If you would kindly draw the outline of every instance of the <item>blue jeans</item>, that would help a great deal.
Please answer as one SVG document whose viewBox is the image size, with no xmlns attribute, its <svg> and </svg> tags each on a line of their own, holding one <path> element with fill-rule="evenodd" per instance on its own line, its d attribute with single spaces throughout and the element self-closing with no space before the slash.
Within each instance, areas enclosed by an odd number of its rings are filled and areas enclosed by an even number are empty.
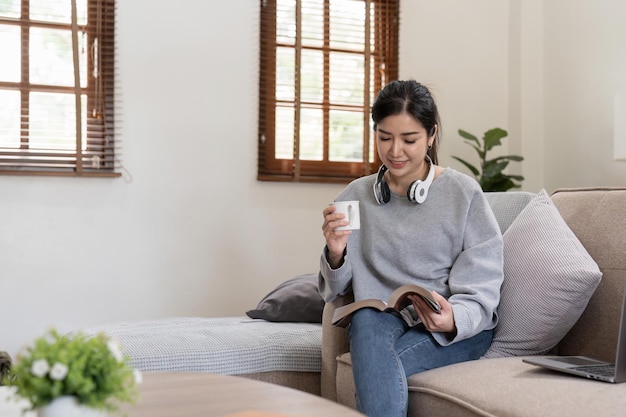
<svg viewBox="0 0 626 417">
<path fill-rule="evenodd" d="M 490 345 L 493 334 L 492 330 L 484 331 L 473 337 L 444 347 L 438 344 L 430 333 L 421 324 L 414 327 L 408 327 L 399 315 L 366 308 L 356 312 L 353 317 L 349 329 L 350 346 L 356 392 L 357 409 L 368 417 L 402 417 L 407 415 L 408 403 L 408 391 L 407 376 L 431 369 L 459 362 L 477 359 L 485 353 Z"/>
</svg>

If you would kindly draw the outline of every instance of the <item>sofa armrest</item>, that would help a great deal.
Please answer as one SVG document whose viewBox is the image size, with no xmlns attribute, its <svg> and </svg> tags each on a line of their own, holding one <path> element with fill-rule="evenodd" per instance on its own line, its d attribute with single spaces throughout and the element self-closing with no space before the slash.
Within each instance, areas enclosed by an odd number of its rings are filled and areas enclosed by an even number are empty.
<svg viewBox="0 0 626 417">
<path fill-rule="evenodd" d="M 349 303 L 353 301 L 352 293 L 338 298 L 332 302 L 325 304 L 322 320 L 322 355 L 321 378 L 321 396 L 328 399 L 335 401 L 337 397 L 336 384 L 337 363 L 336 358 L 341 354 L 349 351 L 349 345 L 347 329 L 332 325 L 332 316 L 336 308 Z"/>
</svg>

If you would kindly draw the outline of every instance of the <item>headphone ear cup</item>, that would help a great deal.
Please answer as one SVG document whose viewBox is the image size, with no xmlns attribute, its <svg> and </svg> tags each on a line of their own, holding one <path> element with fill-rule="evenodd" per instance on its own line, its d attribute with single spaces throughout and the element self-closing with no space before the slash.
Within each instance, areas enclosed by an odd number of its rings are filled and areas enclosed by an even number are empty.
<svg viewBox="0 0 626 417">
<path fill-rule="evenodd" d="M 391 198 L 391 192 L 389 187 L 386 182 L 383 177 L 383 179 L 380 185 L 381 191 L 382 200 L 382 204 L 385 204 L 389 202 Z"/>
<path fill-rule="evenodd" d="M 425 181 L 417 180 L 412 183 L 409 187 L 407 191 L 407 198 L 411 201 L 415 203 L 420 203 L 420 204 L 424 202 L 426 198 L 428 190 L 428 187 Z"/>
<path fill-rule="evenodd" d="M 387 169 L 385 165 L 381 165 L 378 172 L 377 178 L 373 186 L 373 190 L 375 198 L 378 204 L 382 205 L 388 203 L 391 198 L 391 193 L 389 187 L 386 183 L 384 178 L 384 174 Z"/>
<path fill-rule="evenodd" d="M 435 168 L 432 162 L 427 155 L 428 161 L 430 164 L 429 172 L 425 180 L 419 180 L 412 182 L 407 191 L 407 197 L 410 201 L 421 204 L 426 200 L 428 193 L 430 187 L 433 181 L 435 172 Z"/>
</svg>

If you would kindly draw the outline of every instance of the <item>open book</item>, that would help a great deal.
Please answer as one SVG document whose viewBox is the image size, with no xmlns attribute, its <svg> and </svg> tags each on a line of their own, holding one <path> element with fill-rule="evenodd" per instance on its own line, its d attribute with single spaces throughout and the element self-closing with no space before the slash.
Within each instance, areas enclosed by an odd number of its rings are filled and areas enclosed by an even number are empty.
<svg viewBox="0 0 626 417">
<path fill-rule="evenodd" d="M 400 287 L 393 291 L 389 298 L 388 302 L 376 299 L 367 299 L 358 301 L 339 307 L 335 310 L 333 315 L 332 324 L 341 327 L 347 327 L 351 320 L 353 313 L 362 308 L 374 308 L 383 311 L 397 310 L 398 312 L 412 304 L 408 296 L 413 294 L 418 295 L 423 298 L 433 311 L 440 313 L 441 308 L 438 302 L 436 301 L 431 292 L 418 285 L 412 284 L 408 284 Z"/>
</svg>

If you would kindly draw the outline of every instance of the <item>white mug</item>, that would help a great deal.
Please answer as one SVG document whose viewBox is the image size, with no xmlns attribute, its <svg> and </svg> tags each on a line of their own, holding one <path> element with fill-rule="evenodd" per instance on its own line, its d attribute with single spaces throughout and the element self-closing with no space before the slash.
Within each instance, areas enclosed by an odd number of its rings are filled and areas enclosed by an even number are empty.
<svg viewBox="0 0 626 417">
<path fill-rule="evenodd" d="M 336 208 L 335 213 L 343 213 L 345 216 L 344 220 L 346 220 L 350 223 L 346 226 L 336 228 L 336 230 L 355 230 L 360 229 L 360 220 L 359 205 L 359 201 L 339 201 L 332 203 Z"/>
</svg>

